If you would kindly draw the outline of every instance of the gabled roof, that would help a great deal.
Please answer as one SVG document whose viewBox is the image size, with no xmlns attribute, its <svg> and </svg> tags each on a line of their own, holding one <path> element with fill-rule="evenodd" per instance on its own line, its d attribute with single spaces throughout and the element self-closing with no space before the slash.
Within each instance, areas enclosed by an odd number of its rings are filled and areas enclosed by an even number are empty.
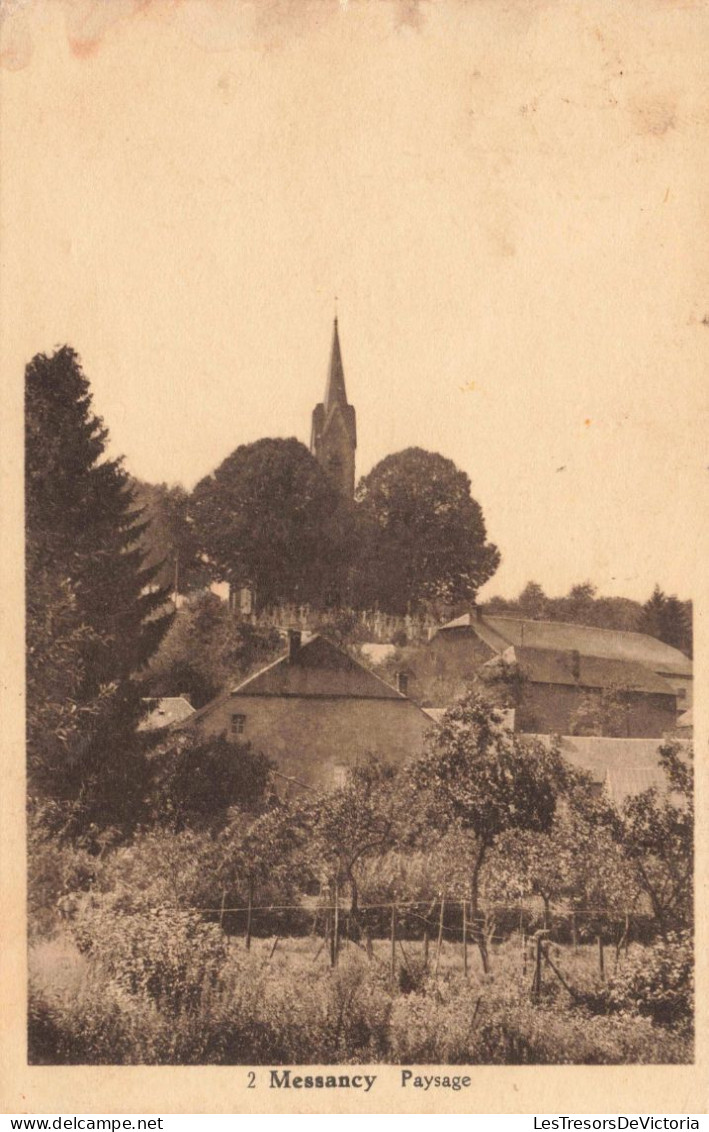
<svg viewBox="0 0 709 1132">
<path fill-rule="evenodd" d="M 232 690 L 232 696 L 329 696 L 408 701 L 407 697 L 363 666 L 325 637 L 314 635 L 297 649 L 292 657 L 286 654 Z"/>
<path fill-rule="evenodd" d="M 147 706 L 152 705 L 150 712 L 140 721 L 137 731 L 146 732 L 161 730 L 180 722 L 195 714 L 195 710 L 186 698 L 179 696 L 177 697 L 165 697 L 158 699 L 145 698 L 141 701 Z"/>
<path fill-rule="evenodd" d="M 578 670 L 576 675 L 574 652 L 568 651 L 510 646 L 502 655 L 505 660 L 517 662 L 531 682 L 536 683 L 577 686 L 583 688 L 600 689 L 616 687 L 646 693 L 676 696 L 675 690 L 664 678 L 645 666 L 633 662 L 611 658 L 590 656 L 577 653 Z"/>
<path fill-rule="evenodd" d="M 539 649 L 567 651 L 575 650 L 584 655 L 637 663 L 662 674 L 692 676 L 692 662 L 680 651 L 646 634 L 581 625 L 568 622 L 534 620 L 509 616 L 465 614 L 441 627 L 438 633 L 467 628 L 472 630 L 486 643 L 500 652 L 510 645 Z"/>
<path fill-rule="evenodd" d="M 287 653 L 238 685 L 222 694 L 194 713 L 188 721 L 190 725 L 211 712 L 216 706 L 241 697 L 285 697 L 319 699 L 349 699 L 382 700 L 407 704 L 421 711 L 414 702 L 357 662 L 348 654 L 320 635 L 313 635 L 296 649 L 293 655 Z"/>
</svg>

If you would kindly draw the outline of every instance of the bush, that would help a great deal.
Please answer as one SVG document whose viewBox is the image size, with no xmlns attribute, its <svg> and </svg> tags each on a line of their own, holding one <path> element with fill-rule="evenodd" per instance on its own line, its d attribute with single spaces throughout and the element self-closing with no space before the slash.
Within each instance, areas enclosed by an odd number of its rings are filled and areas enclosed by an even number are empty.
<svg viewBox="0 0 709 1132">
<path fill-rule="evenodd" d="M 608 1006 L 618 1011 L 630 1010 L 649 1017 L 656 1022 L 668 1025 L 687 1023 L 694 1015 L 694 954 L 690 932 L 671 933 L 665 941 L 657 941 L 652 946 L 632 951 L 622 968 L 617 971 L 609 982 L 606 994 Z"/>
<path fill-rule="evenodd" d="M 149 908 L 139 905 L 126 890 L 109 896 L 88 901 L 75 922 L 74 933 L 80 950 L 89 956 L 121 991 L 131 994 L 143 994 L 160 1005 L 161 1010 L 171 1013 L 196 1007 L 205 987 L 215 984 L 226 957 L 226 941 L 221 929 L 215 924 L 206 923 L 199 914 L 161 906 Z"/>
</svg>

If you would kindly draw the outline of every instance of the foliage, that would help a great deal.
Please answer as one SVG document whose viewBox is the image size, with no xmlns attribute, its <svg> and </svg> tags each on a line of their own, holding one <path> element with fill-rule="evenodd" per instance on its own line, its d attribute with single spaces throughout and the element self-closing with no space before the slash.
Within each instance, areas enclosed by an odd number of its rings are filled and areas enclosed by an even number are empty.
<svg viewBox="0 0 709 1132">
<path fill-rule="evenodd" d="M 358 599 L 361 608 L 377 607 L 396 614 L 423 608 L 473 603 L 479 588 L 493 575 L 500 561 L 499 550 L 486 540 L 486 530 L 481 507 L 470 495 L 470 479 L 447 458 L 418 448 L 411 448 L 385 458 L 360 481 L 356 493 L 358 518 L 361 528 Z"/>
<path fill-rule="evenodd" d="M 131 483 L 136 502 L 148 523 L 139 541 L 145 557 L 145 566 L 156 569 L 155 581 L 162 587 L 183 594 L 207 584 L 210 579 L 210 571 L 203 561 L 188 513 L 189 494 L 181 485 L 153 484 L 133 479 Z"/>
<path fill-rule="evenodd" d="M 137 897 L 126 888 L 119 888 L 109 894 L 87 900 L 72 926 L 79 949 L 97 962 L 110 981 L 123 991 L 132 994 L 143 994 L 160 1005 L 163 1011 L 170 1013 L 192 1008 L 198 1003 L 205 981 L 214 982 L 226 957 L 226 940 L 218 925 L 207 923 L 199 913 L 159 905 L 148 908 L 141 896 Z"/>
<path fill-rule="evenodd" d="M 29 784 L 32 793 L 64 802 L 60 822 L 65 832 L 79 832 L 93 821 L 103 824 L 135 814 L 144 778 L 144 766 L 133 739 L 140 712 L 140 692 L 133 678 L 156 647 L 170 620 L 160 613 L 165 594 L 153 588 L 154 570 L 144 568 L 139 540 L 144 531 L 121 460 L 106 459 L 107 429 L 93 412 L 90 389 L 76 353 L 66 345 L 49 357 L 38 354 L 27 367 L 25 378 L 25 474 L 27 598 L 27 716 Z"/>
<path fill-rule="evenodd" d="M 659 927 L 664 936 L 672 928 L 682 927 L 692 922 L 694 847 L 693 754 L 691 746 L 668 742 L 660 748 L 660 762 L 666 777 L 668 793 L 661 793 L 654 787 L 626 800 L 621 810 L 619 837 L 640 889 L 649 900 Z"/>
<path fill-rule="evenodd" d="M 628 736 L 630 728 L 629 716 L 634 688 L 629 685 L 611 684 L 604 687 L 598 692 L 590 692 L 583 696 L 577 708 L 571 716 L 569 722 L 570 734 L 621 737 Z"/>
<path fill-rule="evenodd" d="M 147 682 L 152 695 L 158 697 L 187 693 L 195 707 L 199 708 L 215 697 L 229 685 L 233 686 L 245 679 L 256 669 L 264 666 L 283 652 L 283 642 L 278 630 L 258 630 L 246 623 L 237 620 L 224 602 L 216 596 L 208 593 L 195 598 L 178 612 L 171 627 L 150 663 L 147 673 Z"/>
<path fill-rule="evenodd" d="M 30 1010 L 30 1063 L 285 1065 L 303 1063 L 318 1065 L 377 1063 L 470 1065 L 481 1064 L 658 1064 L 692 1061 L 691 1033 L 686 1025 L 676 1032 L 634 1012 L 597 1014 L 571 1004 L 565 991 L 549 992 L 538 1005 L 530 1002 L 526 980 L 520 979 L 519 946 L 498 949 L 494 977 L 472 972 L 467 980 L 453 970 L 420 980 L 416 991 L 401 993 L 376 955 L 371 961 L 354 945 L 341 954 L 339 967 L 330 971 L 323 956 L 315 963 L 315 941 L 284 941 L 274 953 L 271 940 L 249 954 L 233 945 L 225 956 L 217 948 L 201 971 L 198 994 L 159 993 L 160 980 L 175 960 L 151 954 L 150 973 L 136 972 L 128 955 L 121 980 L 107 974 L 96 950 L 88 956 L 80 972 L 64 985 L 49 986 L 33 963 Z M 176 962 L 178 988 L 184 966 Z M 184 929 L 176 927 L 180 943 L 186 938 Z"/>
<path fill-rule="evenodd" d="M 690 932 L 669 933 L 667 939 L 656 941 L 652 946 L 642 949 L 634 948 L 628 959 L 610 978 L 607 990 L 607 1002 L 611 1008 L 619 1010 L 633 1010 L 666 1025 L 686 1024 L 692 1019 L 694 1012 L 694 951 Z"/>
<path fill-rule="evenodd" d="M 238 448 L 212 473 L 196 485 L 189 504 L 196 538 L 217 576 L 235 586 L 250 586 L 260 607 L 287 601 L 321 603 L 331 588 L 337 588 L 342 567 L 342 540 L 344 519 L 340 512 L 340 497 L 318 462 L 298 440 L 264 439 Z"/>
<path fill-rule="evenodd" d="M 647 633 L 685 652 L 688 656 L 692 656 L 692 601 L 682 601 L 674 595 L 668 596 L 657 585 L 645 605 L 627 598 L 598 595 L 595 585 L 587 581 L 573 585 L 567 595 L 556 597 L 548 596 L 537 582 L 529 581 L 515 599 L 493 597 L 484 602 L 482 608 L 486 613 L 521 616 L 527 619 L 558 621 L 618 630 Z"/>
<path fill-rule="evenodd" d="M 409 815 L 404 775 L 398 775 L 393 767 L 371 758 L 348 770 L 346 783 L 341 787 L 321 796 L 307 807 L 307 820 L 310 830 L 308 846 L 312 870 L 326 884 L 349 884 L 351 896 L 351 911 L 356 917 L 358 910 L 358 884 L 361 867 L 371 857 L 379 858 L 398 843 L 404 834 Z"/>
<path fill-rule="evenodd" d="M 551 827 L 559 794 L 567 781 L 568 775 L 558 750 L 539 741 L 514 734 L 503 725 L 501 714 L 476 693 L 471 693 L 446 711 L 425 753 L 413 767 L 414 784 L 430 797 L 432 825 L 445 829 L 458 827 L 474 836 L 476 849 L 471 866 L 471 898 L 473 919 L 477 918 L 479 876 L 487 853 L 501 834 L 512 828 L 544 833 Z"/>
<path fill-rule="evenodd" d="M 171 733 L 151 754 L 151 784 L 148 806 L 155 822 L 169 826 L 177 833 L 187 826 L 215 828 L 225 823 L 231 806 L 254 811 L 265 805 L 271 792 L 271 771 L 273 764 L 261 753 L 252 751 L 249 744 L 230 741 L 226 736 L 204 736 L 198 731 L 188 729 Z"/>
<path fill-rule="evenodd" d="M 647 633 L 684 652 L 688 655 L 692 656 L 692 611 L 691 602 L 683 602 L 675 595 L 666 595 L 657 584 L 651 596 L 642 608 L 638 624 L 639 631 Z"/>
</svg>

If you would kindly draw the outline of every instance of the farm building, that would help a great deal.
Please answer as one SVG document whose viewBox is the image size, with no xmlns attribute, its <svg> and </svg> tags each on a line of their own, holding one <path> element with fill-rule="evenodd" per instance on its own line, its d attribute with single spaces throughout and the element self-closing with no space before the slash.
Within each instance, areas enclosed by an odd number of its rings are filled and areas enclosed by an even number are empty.
<svg viewBox="0 0 709 1132">
<path fill-rule="evenodd" d="M 491 662 L 502 660 L 517 666 L 522 678 L 515 701 L 517 730 L 566 733 L 573 729 L 574 717 L 593 700 L 623 692 L 624 718 L 614 723 L 614 732 L 633 737 L 658 737 L 675 728 L 677 716 L 692 700 L 692 662 L 684 654 L 656 639 L 643 634 L 556 622 L 537 621 L 505 616 L 488 616 L 476 610 L 442 626 L 425 646 L 408 652 L 404 661 L 408 694 L 424 707 L 445 707 L 479 681 L 493 675 Z"/>
<path fill-rule="evenodd" d="M 394 765 L 421 753 L 425 735 L 432 725 L 430 718 L 411 700 L 354 660 L 351 656 L 318 634 L 304 641 L 299 632 L 290 631 L 287 653 L 230 691 L 223 694 L 193 714 L 180 726 L 197 727 L 206 734 L 225 734 L 246 743 L 276 761 L 280 776 L 298 786 L 330 788 L 343 783 L 346 770 L 371 754 Z"/>
</svg>

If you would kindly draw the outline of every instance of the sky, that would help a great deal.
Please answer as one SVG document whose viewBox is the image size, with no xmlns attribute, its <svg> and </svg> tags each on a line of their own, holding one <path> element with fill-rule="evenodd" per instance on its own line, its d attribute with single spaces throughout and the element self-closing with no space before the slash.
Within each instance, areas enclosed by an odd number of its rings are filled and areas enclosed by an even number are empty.
<svg viewBox="0 0 709 1132">
<path fill-rule="evenodd" d="M 442 452 L 467 472 L 503 564 L 481 594 L 514 596 L 530 578 L 555 595 L 588 578 L 604 593 L 646 600 L 655 583 L 686 598 L 694 593 L 709 410 L 705 350 L 709 340 L 706 55 L 709 7 L 691 2 L 569 3 L 564 0 L 260 0 L 4 0 L 1 147 L 3 386 L 16 410 L 25 363 L 67 341 L 78 351 L 116 452 L 139 479 L 192 486 L 239 445 L 266 435 L 309 438 L 311 410 L 324 392 L 336 296 L 348 396 L 357 409 L 360 476 L 388 453 L 416 445 Z"/>
</svg>

